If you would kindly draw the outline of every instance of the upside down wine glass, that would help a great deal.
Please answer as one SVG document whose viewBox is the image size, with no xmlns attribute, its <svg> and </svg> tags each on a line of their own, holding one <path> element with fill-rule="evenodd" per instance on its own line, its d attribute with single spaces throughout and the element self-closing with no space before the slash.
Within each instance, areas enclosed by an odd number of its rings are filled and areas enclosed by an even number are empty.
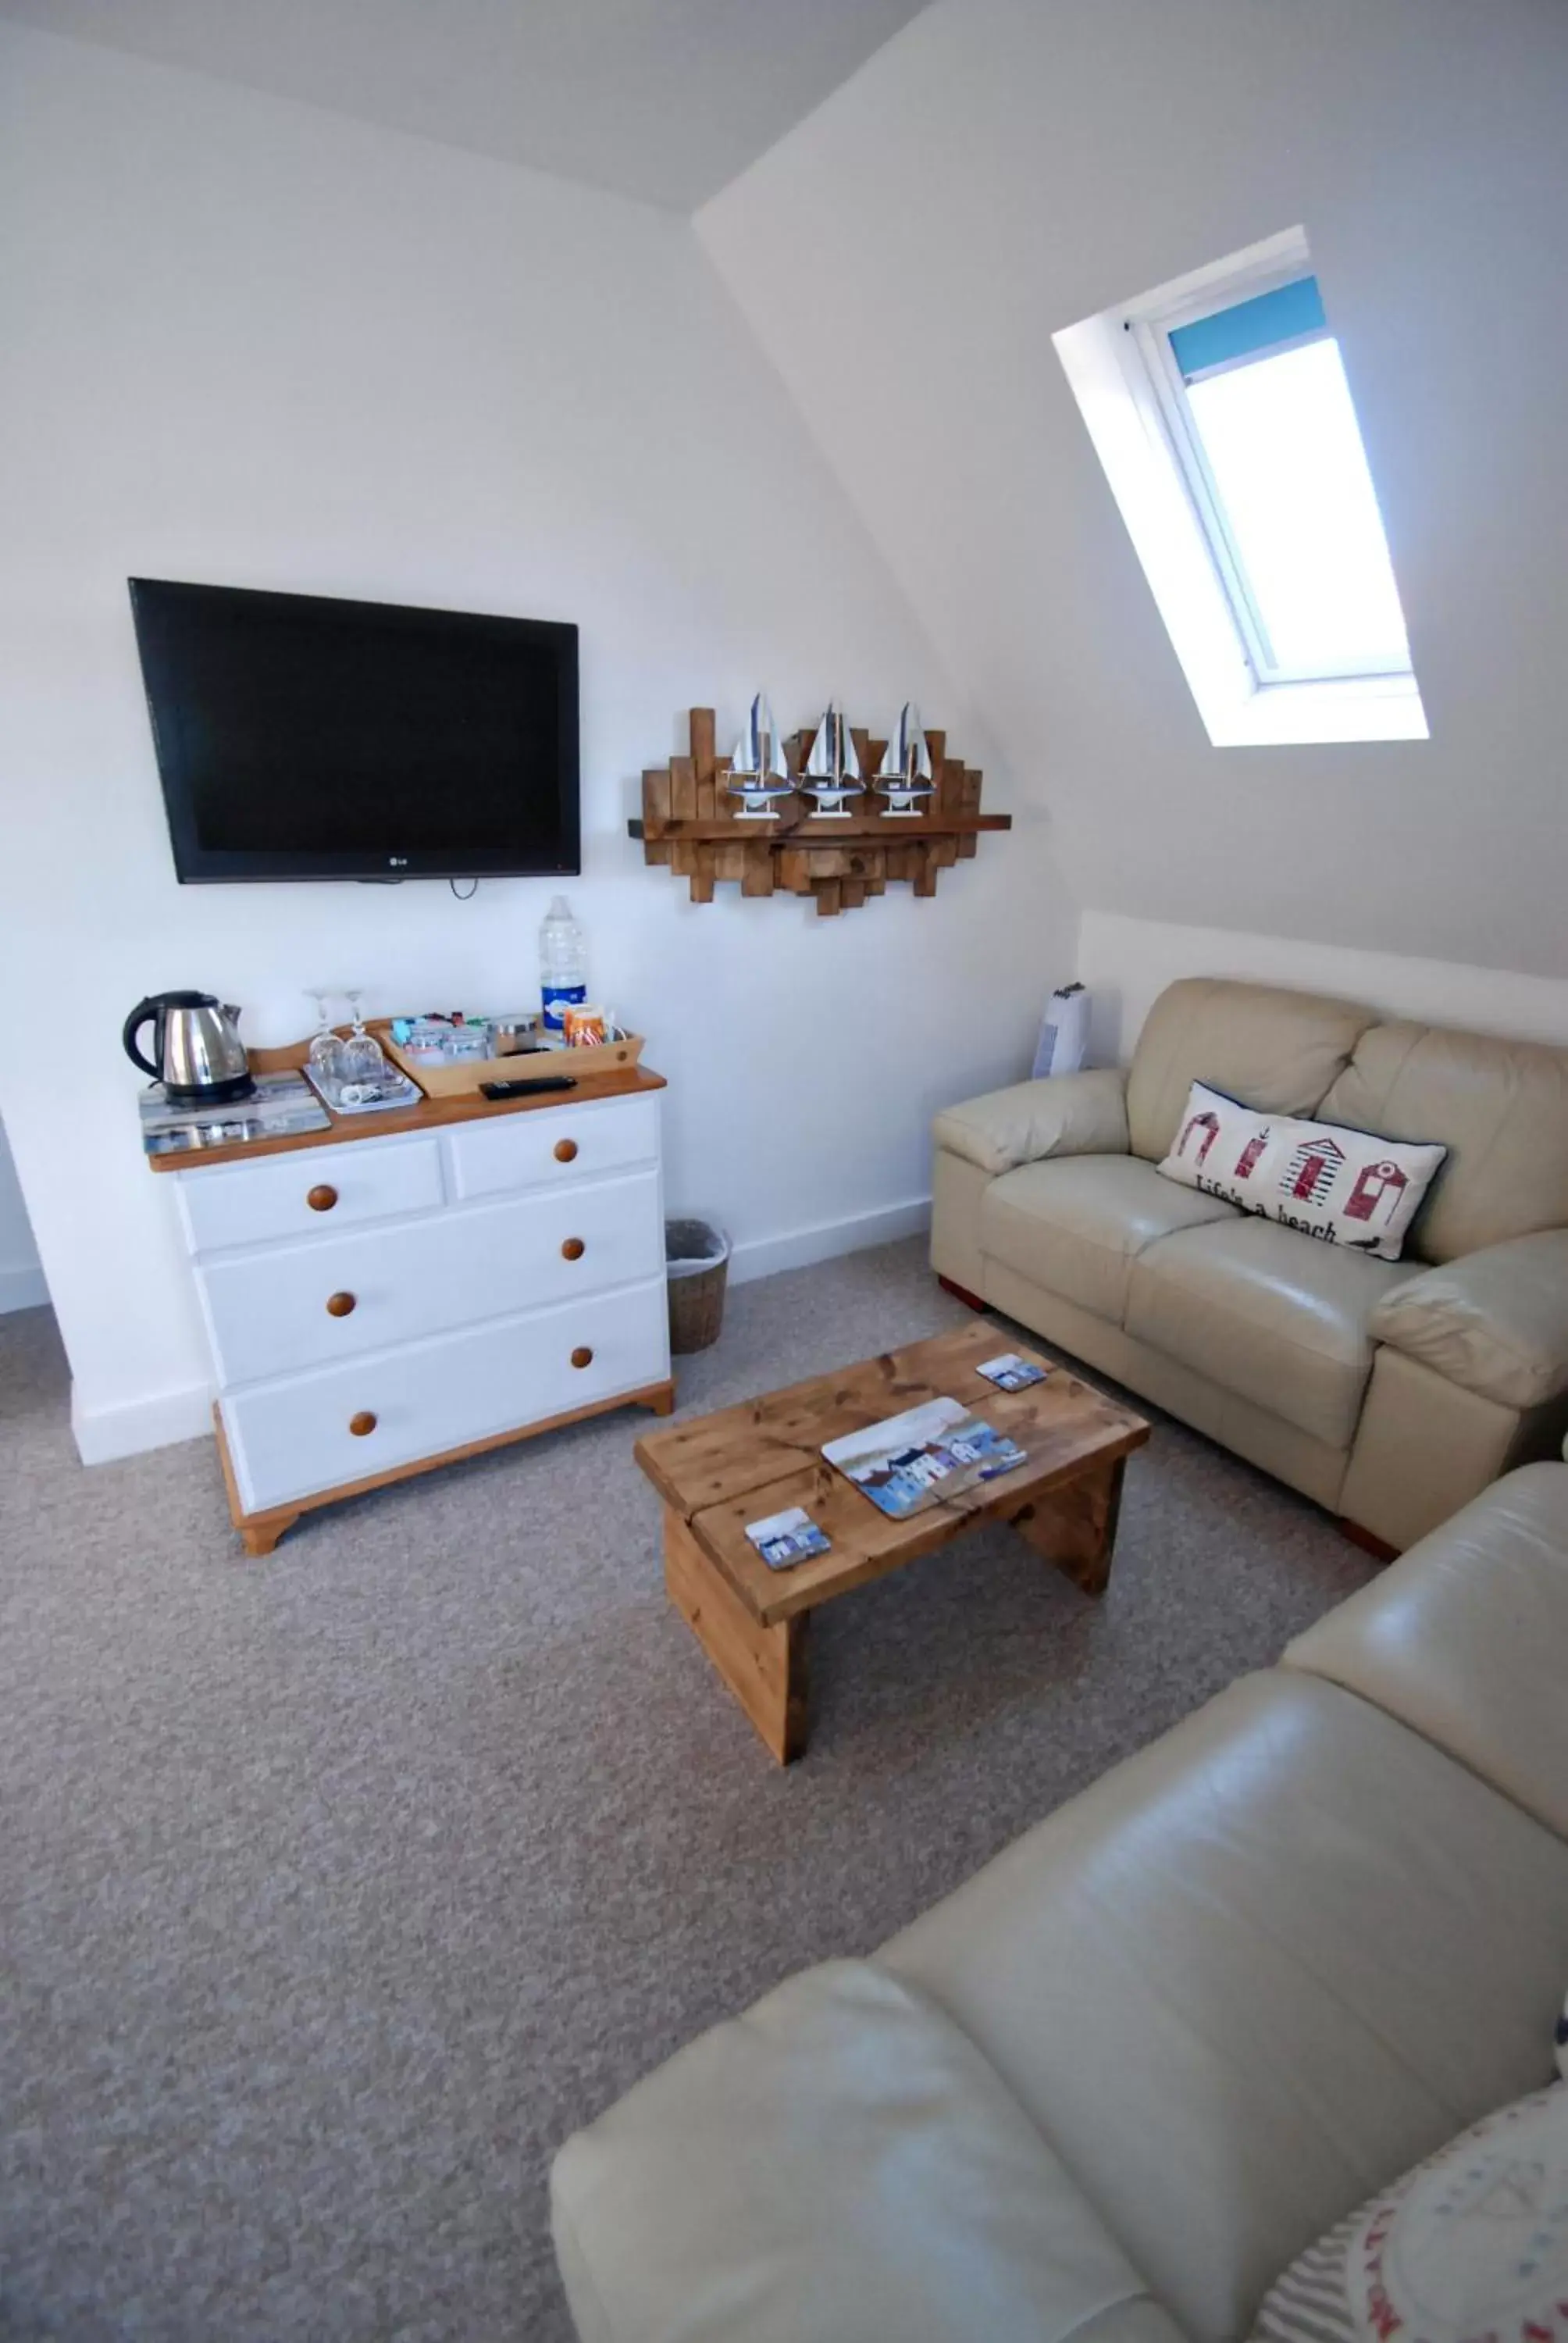
<svg viewBox="0 0 1568 2343">
<path fill-rule="evenodd" d="M 361 1011 L 362 987 L 346 987 L 345 993 L 353 1021 L 353 1031 L 341 1045 L 342 1054 L 341 1080 L 345 1084 L 375 1085 L 386 1078 L 389 1071 L 387 1061 L 378 1041 L 366 1030 Z"/>
<path fill-rule="evenodd" d="M 307 989 L 307 997 L 316 1002 L 318 1028 L 311 1039 L 307 1061 L 318 1080 L 329 1085 L 337 1085 L 344 1079 L 342 1062 L 345 1046 L 332 1028 L 327 1011 L 328 989 Z"/>
</svg>

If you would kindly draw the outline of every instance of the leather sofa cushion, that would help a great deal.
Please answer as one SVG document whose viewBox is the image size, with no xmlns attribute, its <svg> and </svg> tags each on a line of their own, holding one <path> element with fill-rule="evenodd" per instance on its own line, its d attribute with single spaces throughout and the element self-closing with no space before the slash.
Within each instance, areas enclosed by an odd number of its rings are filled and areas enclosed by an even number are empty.
<svg viewBox="0 0 1568 2343">
<path fill-rule="evenodd" d="M 1513 1239 L 1431 1270 L 1382 1300 L 1372 1318 L 1372 1334 L 1467 1390 L 1523 1413 L 1546 1404 L 1568 1389 L 1568 1228 Z"/>
<path fill-rule="evenodd" d="M 1541 1229 L 1568 1226 L 1568 1051 L 1402 1021 L 1374 1027 L 1361 1036 L 1351 1061 L 1322 1102 L 1322 1115 L 1392 1138 L 1443 1142 L 1450 1155 L 1413 1225 L 1409 1247 L 1420 1257 L 1437 1263 Z"/>
<path fill-rule="evenodd" d="M 1368 1322 L 1380 1301 L 1399 1282 L 1421 1275 L 1420 1264 L 1382 1262 L 1254 1218 L 1235 1218 L 1185 1232 L 1143 1252 L 1133 1264 L 1128 1290 L 1125 1331 L 1336 1449 L 1350 1449 L 1373 1359 Z"/>
<path fill-rule="evenodd" d="M 980 1202 L 980 1252 L 1035 1283 L 1120 1326 L 1123 1322 L 1131 1265 L 1146 1248 L 1177 1231 L 1241 1217 L 1233 1206 L 1163 1179 L 1154 1167 L 1130 1154 L 1061 1158 L 1023 1165 L 993 1182 Z"/>
<path fill-rule="evenodd" d="M 1552 2029 L 1568 1970 L 1568 1846 L 1455 1762 L 1362 1700 L 1307 1674 L 1277 1671 L 1243 1681 L 1053 1815 L 880 1950 L 878 1959 L 940 2002 L 1007 2080 L 1161 2298 L 1197 2343 L 1241 2336 L 1276 2272 L 1369 2195 L 1488 2109 L 1550 2080 Z"/>
<path fill-rule="evenodd" d="M 1449 1753 L 1563 1836 L 1568 1839 L 1568 1466 L 1544 1463 L 1524 1466 L 1493 1485 L 1286 1649 L 1287 1664 L 1331 1679 L 1381 1707 Z"/>
<path fill-rule="evenodd" d="M 1154 1162 L 1170 1151 L 1192 1081 L 1202 1081 L 1243 1102 L 1278 1113 L 1312 1114 L 1348 1062 L 1358 1038 L 1372 1021 L 1373 1011 L 1355 1004 L 1287 990 L 1214 979 L 1182 979 L 1165 990 L 1148 1014 L 1137 1043 L 1127 1082 L 1127 1106 L 1131 1150 Z"/>
<path fill-rule="evenodd" d="M 920 1988 L 862 1962 L 839 1961 L 793 1977 L 749 2011 L 694 2041 L 560 2150 L 551 2180 L 557 2247 L 582 2343 L 710 2343 L 730 2336 L 756 2343 L 966 2343 L 978 2335 L 1063 2343 L 1090 2326 L 1121 2343 L 1181 2343 L 1128 2259 L 985 2057 Z"/>
</svg>

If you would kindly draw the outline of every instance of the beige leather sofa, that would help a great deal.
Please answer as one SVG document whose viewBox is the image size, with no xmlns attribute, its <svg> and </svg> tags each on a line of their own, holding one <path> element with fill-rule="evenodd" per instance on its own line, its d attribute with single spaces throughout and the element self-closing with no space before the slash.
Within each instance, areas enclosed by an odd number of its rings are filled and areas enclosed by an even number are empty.
<svg viewBox="0 0 1568 2343">
<path fill-rule="evenodd" d="M 1397 1549 L 1412 1544 L 1513 1463 L 1553 1452 L 1568 1423 L 1568 1051 L 1398 1021 L 1342 1001 L 1221 980 L 1185 980 L 1164 992 L 1147 1019 L 1130 1066 L 1021 1084 L 945 1111 L 936 1121 L 932 1264 L 954 1286 L 1020 1321 Z M 1162 1178 L 1154 1167 L 1169 1150 L 1193 1079 L 1273 1112 L 1311 1114 L 1395 1139 L 1442 1142 L 1451 1150 L 1396 1264 L 1342 1251 Z"/>
<path fill-rule="evenodd" d="M 808 1971 L 687 2047 L 560 2151 L 552 2177 L 556 2246 L 583 2343 L 1178 2343 L 1243 2337 L 1272 2278 L 1330 2225 L 1483 2113 L 1553 2079 L 1552 2036 L 1568 1968 L 1568 1464 L 1537 1463 L 1513 1473 L 1290 1647 L 1280 1668 L 1246 1678 L 1048 1819 L 875 1955 Z"/>
</svg>

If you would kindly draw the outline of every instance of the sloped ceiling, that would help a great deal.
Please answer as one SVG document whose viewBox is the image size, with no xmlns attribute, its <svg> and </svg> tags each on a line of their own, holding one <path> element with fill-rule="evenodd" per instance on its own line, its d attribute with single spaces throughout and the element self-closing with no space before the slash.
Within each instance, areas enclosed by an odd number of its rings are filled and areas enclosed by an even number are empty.
<svg viewBox="0 0 1568 2343">
<path fill-rule="evenodd" d="M 1014 797 L 1043 799 L 1070 881 L 1089 908 L 1559 975 L 1568 967 L 1568 9 L 1546 0 L 941 0 L 698 217 L 699 231 L 940 648 L 990 723 Z M 1390 537 L 1432 739 L 1427 743 L 1251 749 L 1210 747 L 1052 349 L 1052 330 L 1296 223 L 1305 225 L 1357 400 Z"/>
<path fill-rule="evenodd" d="M 751 162 L 913 15 L 925 0 L 0 0 L 0 12 L 54 34 L 77 36 L 276 95 L 314 104 L 687 212 Z"/>
</svg>

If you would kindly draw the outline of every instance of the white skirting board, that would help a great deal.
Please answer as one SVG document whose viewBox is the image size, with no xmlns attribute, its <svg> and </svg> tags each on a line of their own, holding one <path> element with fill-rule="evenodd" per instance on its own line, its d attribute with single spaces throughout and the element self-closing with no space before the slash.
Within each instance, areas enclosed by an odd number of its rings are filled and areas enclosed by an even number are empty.
<svg viewBox="0 0 1568 2343">
<path fill-rule="evenodd" d="M 48 1289 L 41 1267 L 32 1265 L 21 1267 L 0 1267 L 0 1314 L 46 1305 L 49 1300 Z"/>
<path fill-rule="evenodd" d="M 89 1410 L 83 1406 L 75 1385 L 72 1394 L 72 1430 L 83 1463 L 91 1466 L 211 1433 L 213 1393 L 206 1384 L 169 1390 L 142 1399 Z"/>
<path fill-rule="evenodd" d="M 168 1391 L 140 1400 L 94 1409 L 85 1409 L 73 1389 L 72 1431 L 84 1464 L 97 1464 L 212 1433 L 212 1392 L 205 1384 Z M 921 1233 L 930 1226 L 930 1199 L 924 1197 L 840 1220 L 737 1245 L 730 1262 L 730 1277 L 737 1284 Z"/>
<path fill-rule="evenodd" d="M 732 1282 L 740 1283 L 921 1233 L 930 1225 L 931 1201 L 929 1195 L 834 1222 L 817 1224 L 775 1237 L 737 1242 L 731 1258 L 729 1274 Z"/>
</svg>

